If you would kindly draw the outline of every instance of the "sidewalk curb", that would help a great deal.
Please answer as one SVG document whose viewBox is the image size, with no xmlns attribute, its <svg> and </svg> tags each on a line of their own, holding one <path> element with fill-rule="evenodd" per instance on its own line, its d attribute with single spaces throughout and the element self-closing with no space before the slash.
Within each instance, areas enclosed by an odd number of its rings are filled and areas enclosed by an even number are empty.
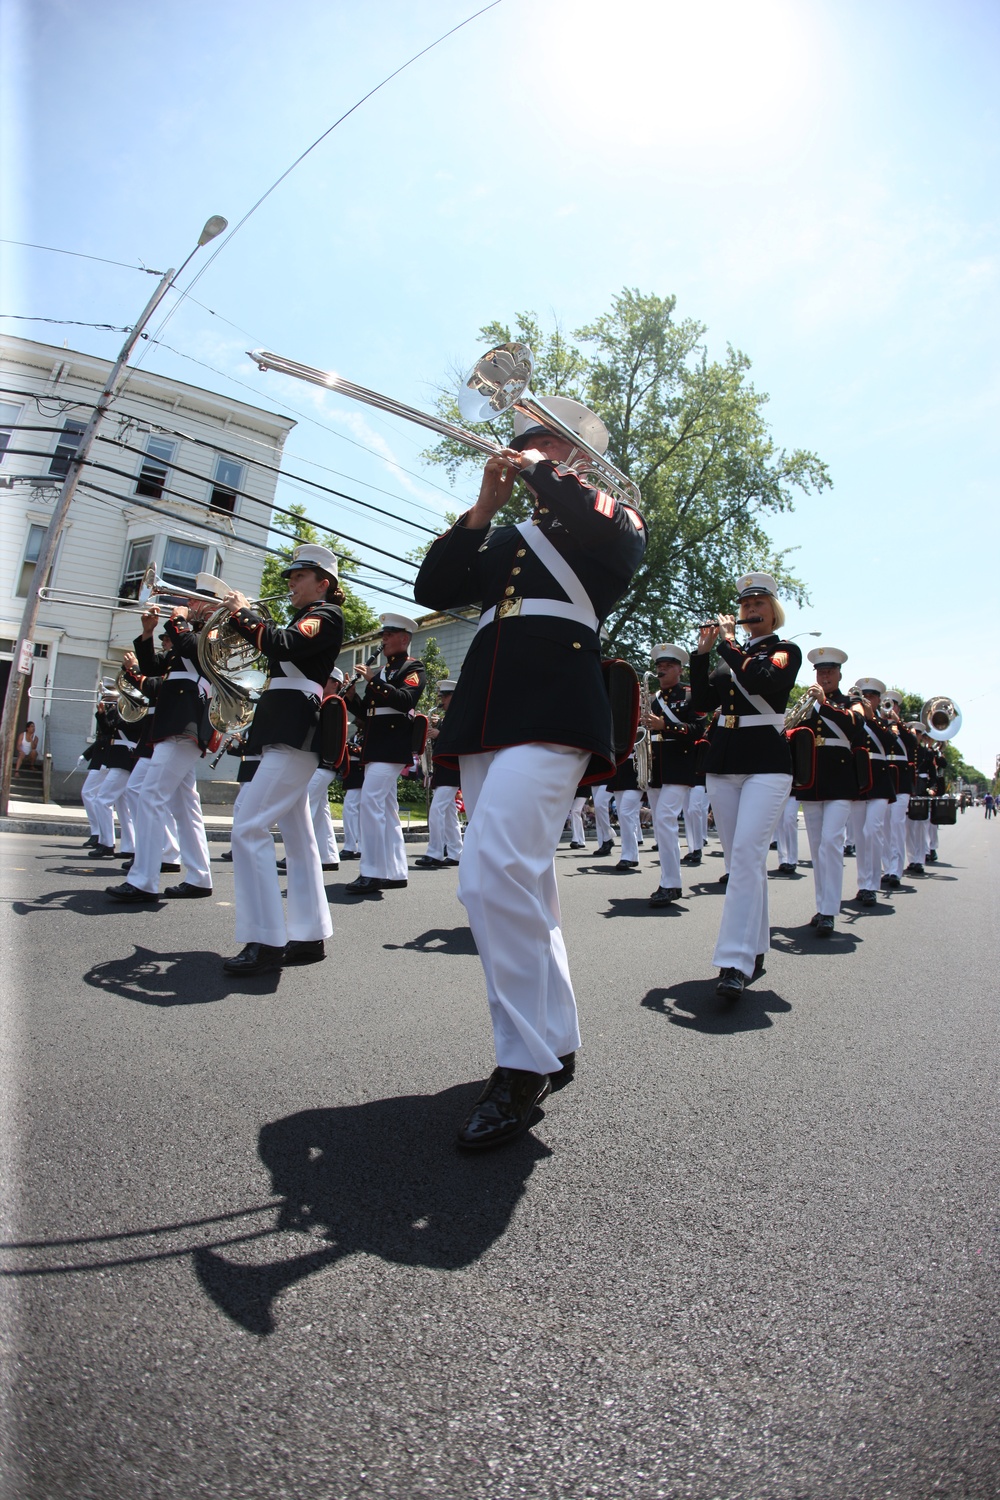
<svg viewBox="0 0 1000 1500">
<path fill-rule="evenodd" d="M 0 833 L 31 834 L 60 837 L 85 838 L 88 832 L 88 826 L 85 820 L 71 822 L 51 819 L 41 819 L 0 817 Z M 206 828 L 206 838 L 209 843 L 229 843 L 231 836 L 231 824 L 221 828 Z M 403 830 L 404 843 L 417 843 L 427 841 L 427 825 L 417 825 Z M 335 822 L 334 827 L 342 837 L 342 825 Z"/>
</svg>

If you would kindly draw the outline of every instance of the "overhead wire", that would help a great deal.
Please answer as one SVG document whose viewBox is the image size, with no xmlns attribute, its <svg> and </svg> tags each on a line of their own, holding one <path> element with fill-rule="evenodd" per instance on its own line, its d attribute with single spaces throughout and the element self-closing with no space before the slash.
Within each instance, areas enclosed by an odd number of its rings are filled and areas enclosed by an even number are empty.
<svg viewBox="0 0 1000 1500">
<path fill-rule="evenodd" d="M 0 238 L 0 243 L 14 245 L 24 248 L 31 248 L 91 260 L 124 268 L 159 277 L 164 276 L 164 272 L 145 267 L 141 264 L 137 266 L 90 254 L 56 247 L 52 247 L 8 238 Z"/>
</svg>

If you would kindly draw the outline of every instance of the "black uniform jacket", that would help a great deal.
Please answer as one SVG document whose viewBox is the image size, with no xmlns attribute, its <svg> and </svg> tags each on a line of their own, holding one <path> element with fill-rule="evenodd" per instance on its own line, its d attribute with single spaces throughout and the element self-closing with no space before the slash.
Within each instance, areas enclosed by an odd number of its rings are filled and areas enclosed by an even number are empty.
<svg viewBox="0 0 1000 1500">
<path fill-rule="evenodd" d="M 104 764 L 110 768 L 132 771 L 137 759 L 137 746 L 146 718 L 130 723 L 123 719 L 113 705 L 107 714 L 112 733 L 111 741 L 105 755 Z"/>
<path fill-rule="evenodd" d="M 720 708 L 718 723 L 712 734 L 706 768 L 708 774 L 792 774 L 790 750 L 782 728 L 771 725 L 740 727 L 735 723 L 767 713 L 783 717 L 801 662 L 801 652 L 793 642 L 782 641 L 775 633 L 751 642 L 746 648 L 720 639 L 717 650 L 732 672 L 718 669 L 709 677 L 709 653 L 691 655 L 691 703 L 701 713 Z M 764 709 L 750 702 L 737 685 L 764 702 Z"/>
<path fill-rule="evenodd" d="M 844 708 L 828 700 L 817 707 L 805 721 L 805 727 L 813 732 L 816 744 L 815 780 L 810 788 L 796 788 L 794 795 L 800 801 L 855 800 L 860 796 L 856 750 L 867 750 L 870 742 L 862 727 L 845 706 L 850 701 L 843 698 Z"/>
<path fill-rule="evenodd" d="M 403 653 L 389 659 L 375 678 L 368 683 L 363 698 L 349 688 L 345 696 L 348 711 L 363 729 L 362 758 L 363 765 L 376 762 L 409 766 L 413 759 L 412 739 L 413 729 L 412 715 L 424 689 L 426 678 L 424 663 Z"/>
<path fill-rule="evenodd" d="M 213 733 L 207 714 L 208 698 L 196 675 L 199 671 L 197 656 L 197 634 L 187 621 L 170 619 L 165 624 L 166 650 L 158 653 L 151 639 L 136 638 L 134 645 L 138 666 L 136 671 L 126 670 L 126 674 L 141 690 L 154 706 L 147 718 L 151 720 L 149 735 L 153 744 L 177 736 L 195 739 L 204 753 Z"/>
<path fill-rule="evenodd" d="M 602 674 L 599 626 L 626 591 L 646 547 L 646 525 L 637 511 L 584 484 L 576 474 L 545 460 L 521 472 L 538 498 L 534 521 L 579 581 L 589 599 L 597 627 L 553 614 L 519 613 L 523 601 L 548 600 L 572 604 L 568 594 L 514 526 L 471 529 L 459 522 L 433 543 L 422 564 L 413 590 L 416 602 L 437 610 L 480 604 L 483 612 L 496 611 L 471 642 L 437 747 L 438 757 L 472 754 L 532 742 L 561 744 L 592 752 L 607 764 L 608 775 L 615 771 L 611 709 Z"/>
<path fill-rule="evenodd" d="M 341 788 L 344 793 L 351 790 L 359 790 L 363 787 L 364 769 L 361 757 L 361 750 L 360 745 L 352 744 L 348 746 L 348 763 L 346 771 L 341 778 Z"/>
<path fill-rule="evenodd" d="M 88 762 L 90 770 L 98 770 L 108 766 L 107 755 L 113 734 L 113 726 L 110 715 L 116 713 L 112 705 L 99 702 L 95 710 L 95 737 L 92 743 L 86 747 L 82 753 L 83 758 Z"/>
<path fill-rule="evenodd" d="M 890 752 L 895 748 L 892 728 L 881 719 L 873 721 L 858 718 L 866 737 L 870 754 L 872 773 L 872 785 L 868 792 L 860 795 L 854 794 L 857 800 L 874 800 L 885 799 L 893 803 L 896 798 L 896 783 L 890 760 Z"/>
<path fill-rule="evenodd" d="M 607 784 L 612 791 L 619 792 L 630 790 L 639 790 L 636 762 L 634 752 L 617 767 L 615 774 Z M 590 787 L 582 785 L 578 790 L 578 795 L 585 795 Z"/>
<path fill-rule="evenodd" d="M 706 720 L 705 716 L 692 707 L 684 688 L 679 685 L 654 695 L 651 702 L 651 713 L 665 719 L 664 731 L 652 731 L 652 767 L 649 785 L 654 788 L 669 785 L 694 786 L 696 782 L 696 744 L 701 737 Z"/>
<path fill-rule="evenodd" d="M 912 733 L 895 724 L 890 729 L 890 740 L 893 746 L 889 752 L 891 763 L 895 773 L 896 792 L 904 794 L 912 794 L 915 789 L 915 779 L 917 743 Z"/>
<path fill-rule="evenodd" d="M 257 704 L 247 740 L 246 755 L 259 755 L 264 746 L 279 744 L 296 749 L 319 750 L 315 741 L 324 687 L 333 670 L 343 641 L 343 613 L 338 605 L 319 600 L 295 612 L 286 627 L 261 618 L 253 609 L 243 607 L 230 618 L 235 629 L 266 657 L 270 681 Z M 285 682 L 302 684 L 294 687 L 275 686 Z"/>
<path fill-rule="evenodd" d="M 437 755 L 438 738 L 428 740 L 431 748 L 432 766 L 432 773 L 430 783 L 432 790 L 441 787 L 460 787 L 460 778 L 458 768 L 452 761 L 442 766 Z M 443 714 L 437 726 L 439 733 L 443 725 L 445 716 Z"/>
</svg>

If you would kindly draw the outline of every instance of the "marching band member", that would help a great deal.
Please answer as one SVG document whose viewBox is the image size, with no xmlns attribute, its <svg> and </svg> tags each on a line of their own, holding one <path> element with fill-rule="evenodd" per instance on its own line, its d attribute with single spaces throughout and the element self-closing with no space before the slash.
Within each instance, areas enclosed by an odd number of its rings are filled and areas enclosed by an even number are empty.
<svg viewBox="0 0 1000 1500">
<path fill-rule="evenodd" d="M 705 785 L 697 783 L 691 787 L 685 817 L 685 838 L 688 852 L 681 858 L 680 864 L 687 866 L 700 866 L 702 862 L 702 852 L 707 842 L 709 802 Z"/>
<path fill-rule="evenodd" d="M 360 739 L 349 743 L 347 753 L 348 761 L 346 770 L 342 777 L 343 810 L 342 817 L 343 837 L 340 858 L 344 860 L 360 859 L 360 802 L 364 777 Z"/>
<path fill-rule="evenodd" d="M 469 816 L 458 886 L 484 969 L 498 1064 L 457 1138 L 469 1150 L 498 1146 L 528 1130 L 538 1103 L 573 1077 L 580 1030 L 561 928 L 554 858 L 573 795 L 594 754 L 606 778 L 615 770 L 611 707 L 601 670 L 600 624 L 627 589 L 645 550 L 646 523 L 629 505 L 589 486 L 566 463 L 578 453 L 571 441 L 516 414 L 514 446 L 487 460 L 478 501 L 427 551 L 413 590 L 418 602 L 436 610 L 479 604 L 482 612 L 438 746 L 438 755 L 458 756 L 464 802 Z M 495 514 L 508 502 L 518 472 L 535 501 L 532 518 L 518 525 L 491 526 Z M 592 412 L 565 397 L 548 402 L 575 432 L 607 432 Z"/>
<path fill-rule="evenodd" d="M 883 872 L 880 883 L 882 887 L 891 890 L 899 887 L 906 857 L 906 841 L 907 817 L 910 799 L 914 790 L 917 747 L 915 739 L 901 723 L 902 696 L 892 689 L 882 696 L 882 709 L 887 726 L 890 745 L 889 758 L 894 773 L 896 797 L 887 810 Z"/>
<path fill-rule="evenodd" d="M 307 789 L 307 801 L 316 839 L 322 870 L 326 872 L 339 870 L 340 862 L 335 830 L 330 810 L 329 787 L 338 769 L 321 757 L 320 763 L 310 779 Z M 343 694 L 344 673 L 336 667 L 327 682 L 324 697 Z M 276 863 L 280 872 L 287 868 L 287 856 Z"/>
<path fill-rule="evenodd" d="M 614 796 L 618 814 L 620 845 L 620 859 L 614 867 L 617 872 L 628 873 L 639 869 L 639 844 L 641 836 L 641 816 L 642 792 L 638 784 L 636 760 L 634 751 L 617 768 L 608 786 Z M 583 827 L 581 818 L 580 829 L 582 834 Z"/>
<path fill-rule="evenodd" d="M 111 705 L 107 716 L 113 735 L 105 754 L 107 773 L 97 791 L 94 802 L 100 829 L 98 845 L 90 851 L 90 858 L 113 858 L 115 853 L 115 834 L 114 823 L 116 810 L 121 831 L 122 852 L 134 852 L 134 828 L 127 792 L 130 775 L 137 761 L 137 746 L 143 721 L 139 720 L 129 723 L 120 716 L 116 705 Z"/>
<path fill-rule="evenodd" d="M 775 833 L 779 863 L 777 872 L 787 876 L 796 874 L 798 865 L 798 816 L 799 808 L 797 794 L 790 793 L 777 822 Z"/>
<path fill-rule="evenodd" d="M 867 762 L 867 736 L 849 710 L 850 700 L 840 691 L 841 669 L 848 655 L 838 648 L 823 646 L 808 652 L 808 659 L 816 668 L 816 704 L 805 725 L 813 732 L 816 746 L 815 779 L 811 787 L 799 789 L 797 795 L 803 811 L 813 869 L 817 910 L 810 922 L 819 937 L 827 938 L 832 934 L 842 901 L 845 833 L 853 799 L 859 795 L 858 754 Z M 864 779 L 867 784 L 870 774 L 866 765 Z"/>
<path fill-rule="evenodd" d="M 585 849 L 586 841 L 583 813 L 588 799 L 588 788 L 584 786 L 578 786 L 576 793 L 570 807 L 569 819 L 570 827 L 570 850 L 576 850 Z"/>
<path fill-rule="evenodd" d="M 287 579 L 293 614 L 284 628 L 260 617 L 242 594 L 234 592 L 225 597 L 235 629 L 267 658 L 269 681 L 257 704 L 247 744 L 248 754 L 260 753 L 260 763 L 235 812 L 232 833 L 237 941 L 245 944 L 239 954 L 222 965 L 229 974 L 252 975 L 285 966 L 322 961 L 332 925 L 313 825 L 308 806 L 307 789 L 320 757 L 321 700 L 341 647 L 344 627 L 335 553 L 315 543 L 297 546 L 283 575 Z M 288 861 L 287 915 L 283 906 L 270 827 L 277 821 Z"/>
<path fill-rule="evenodd" d="M 458 865 L 463 839 L 458 815 L 457 800 L 460 789 L 459 773 L 454 766 L 441 766 L 433 752 L 457 684 L 454 679 L 442 679 L 438 683 L 440 717 L 433 715 L 427 732 L 431 741 L 432 769 L 430 784 L 432 795 L 428 815 L 428 846 L 425 854 L 414 859 L 415 865 L 422 868 L 439 868 Z"/>
<path fill-rule="evenodd" d="M 595 821 L 595 829 L 598 846 L 594 853 L 595 858 L 606 858 L 611 854 L 614 844 L 612 830 L 610 806 L 612 798 L 610 781 L 592 785 L 591 792 Z"/>
<path fill-rule="evenodd" d="M 412 760 L 412 719 L 427 679 L 423 663 L 409 655 L 409 645 L 418 625 L 409 617 L 386 612 L 380 616 L 385 663 L 380 670 L 375 663 L 357 664 L 354 679 L 344 694 L 348 709 L 363 730 L 362 759 L 364 774 L 360 800 L 361 871 L 358 878 L 343 888 L 352 895 L 373 895 L 384 889 L 406 887 L 408 880 L 406 852 L 398 805 L 398 778 Z M 355 689 L 362 680 L 367 686 L 363 698 Z"/>
<path fill-rule="evenodd" d="M 84 847 L 96 848 L 100 842 L 100 823 L 97 812 L 96 795 L 106 776 L 107 770 L 105 756 L 112 739 L 112 730 L 109 712 L 115 700 L 107 686 L 101 683 L 101 694 L 95 709 L 95 736 L 93 742 L 82 751 L 82 758 L 88 762 L 89 768 L 81 789 L 81 799 L 87 814 L 90 833 Z"/>
<path fill-rule="evenodd" d="M 738 580 L 739 621 L 750 637 L 745 648 L 736 644 L 734 617 L 726 615 L 702 627 L 691 668 L 693 706 L 704 713 L 718 706 L 721 714 L 712 736 L 705 782 L 727 857 L 729 876 L 714 961 L 721 970 L 716 992 L 721 998 L 737 999 L 747 984 L 764 972 L 764 956 L 770 945 L 767 887 L 767 854 L 777 820 L 792 785 L 790 749 L 784 734 L 784 713 L 802 659 L 798 646 L 777 637 L 785 619 L 772 576 L 753 572 Z M 709 674 L 709 653 L 715 644 L 729 672 Z"/>
<path fill-rule="evenodd" d="M 864 806 L 863 814 L 859 812 L 852 830 L 855 844 L 858 885 L 857 901 L 863 906 L 870 907 L 877 905 L 877 893 L 880 886 L 885 843 L 886 815 L 890 803 L 895 800 L 895 784 L 889 759 L 891 744 L 888 725 L 879 717 L 879 707 L 886 685 L 879 679 L 868 677 L 859 679 L 855 686 L 861 702 L 852 710 L 861 723 L 867 737 L 872 773 L 872 787 L 858 799 Z"/>
<path fill-rule="evenodd" d="M 197 635 L 203 623 L 203 608 L 174 607 L 164 627 L 166 650 L 157 654 L 152 640 L 156 611 L 142 616 L 143 633 L 134 643 L 135 651 L 124 655 L 124 674 L 154 704 L 150 733 L 154 749 L 139 792 L 135 824 L 135 853 L 128 880 L 106 891 L 118 903 L 152 903 L 158 900 L 165 827 L 171 814 L 175 817 L 185 880 L 163 892 L 169 899 L 206 898 L 212 894 L 211 868 L 203 815 L 196 783 L 196 765 L 205 752 L 212 733 L 207 714 L 209 685 L 200 674 L 197 658 Z"/>
<path fill-rule="evenodd" d="M 225 753 L 238 759 L 239 763 L 237 774 L 237 792 L 233 802 L 232 815 L 235 822 L 237 811 L 244 796 L 247 784 L 253 779 L 262 756 L 259 751 L 252 755 L 247 754 L 247 748 L 250 725 L 237 732 L 229 735 L 225 748 Z M 219 857 L 224 862 L 233 862 L 233 852 L 231 847 Z"/>
<path fill-rule="evenodd" d="M 905 726 L 913 736 L 917 746 L 914 775 L 914 796 L 925 799 L 929 797 L 930 783 L 934 773 L 934 754 L 935 742 L 930 739 L 922 722 L 917 720 Z M 923 818 L 908 817 L 906 827 L 906 846 L 908 862 L 905 871 L 906 875 L 922 877 L 926 874 L 924 863 L 929 848 L 928 831 L 930 826 L 929 809 Z M 907 812 L 914 812 L 912 806 Z"/>
<path fill-rule="evenodd" d="M 690 796 L 695 780 L 695 758 L 704 718 L 691 706 L 687 692 L 680 684 L 681 674 L 690 661 L 689 653 L 680 646 L 664 643 L 653 647 L 652 658 L 658 681 L 658 691 L 653 697 L 647 726 L 652 734 L 653 771 L 647 793 L 651 809 L 661 871 L 658 889 L 648 899 L 652 907 L 671 905 L 682 893 L 681 861 L 679 839 L 679 820 L 683 814 L 688 845 L 688 864 L 695 847 L 688 822 Z M 701 847 L 698 843 L 698 864 L 701 857 Z"/>
</svg>

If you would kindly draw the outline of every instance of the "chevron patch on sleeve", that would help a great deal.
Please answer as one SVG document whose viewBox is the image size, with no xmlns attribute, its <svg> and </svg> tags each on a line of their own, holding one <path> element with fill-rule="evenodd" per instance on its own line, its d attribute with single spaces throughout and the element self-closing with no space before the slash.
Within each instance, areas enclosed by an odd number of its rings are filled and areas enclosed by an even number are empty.
<svg viewBox="0 0 1000 1500">
<path fill-rule="evenodd" d="M 782 649 L 771 656 L 772 663 L 781 669 L 787 668 L 789 660 L 788 653 Z"/>
<path fill-rule="evenodd" d="M 321 621 L 316 617 L 305 617 L 297 622 L 297 628 L 301 633 L 309 638 L 315 637 L 319 632 L 321 628 Z"/>
<path fill-rule="evenodd" d="M 610 496 L 598 490 L 595 502 L 595 509 L 601 514 L 610 519 L 614 514 L 614 502 Z"/>
</svg>

